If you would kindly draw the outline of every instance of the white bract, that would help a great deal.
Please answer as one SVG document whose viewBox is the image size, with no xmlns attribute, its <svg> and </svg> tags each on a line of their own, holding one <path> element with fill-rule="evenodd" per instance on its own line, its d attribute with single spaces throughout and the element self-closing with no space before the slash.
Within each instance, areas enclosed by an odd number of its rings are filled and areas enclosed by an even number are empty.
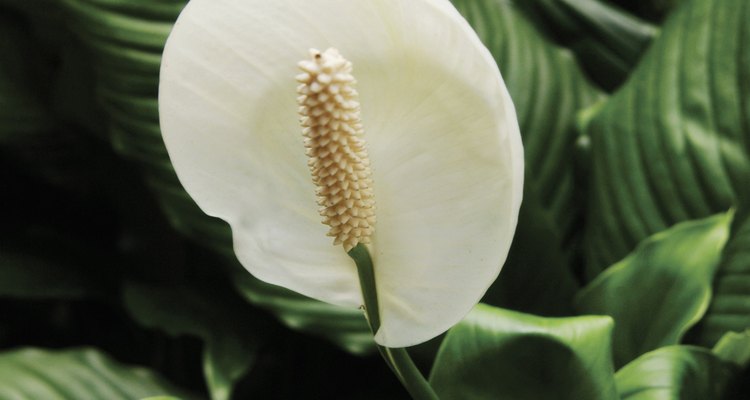
<svg viewBox="0 0 750 400">
<path fill-rule="evenodd" d="M 192 0 L 181 14 L 167 42 L 162 63 L 159 99 L 162 133 L 178 177 L 190 195 L 207 214 L 221 218 L 231 224 L 237 258 L 256 277 L 326 302 L 357 308 L 363 303 L 356 267 L 341 245 L 334 245 L 321 221 L 298 116 L 297 89 L 298 62 L 309 57 L 309 49 L 335 48 L 352 63 L 360 103 L 364 142 L 370 159 L 376 220 L 369 247 L 373 259 L 382 325 L 374 339 L 387 347 L 405 347 L 429 340 L 453 326 L 477 303 L 497 276 L 509 250 L 522 197 L 523 151 L 514 108 L 492 56 L 448 0 Z"/>
</svg>

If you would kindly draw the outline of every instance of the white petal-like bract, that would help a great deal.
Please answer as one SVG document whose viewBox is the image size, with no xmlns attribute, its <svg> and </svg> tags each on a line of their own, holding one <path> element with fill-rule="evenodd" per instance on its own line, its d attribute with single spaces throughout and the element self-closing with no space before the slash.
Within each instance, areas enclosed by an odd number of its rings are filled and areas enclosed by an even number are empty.
<svg viewBox="0 0 750 400">
<path fill-rule="evenodd" d="M 523 151 L 514 108 L 493 58 L 448 0 L 191 0 L 181 14 L 167 42 L 162 62 L 159 101 L 162 134 L 178 177 L 190 195 L 207 214 L 223 219 L 231 225 L 237 258 L 255 277 L 330 303 L 358 308 L 362 301 L 355 264 L 340 246 L 333 246 L 320 219 L 297 113 L 297 63 L 307 57 L 309 49 L 335 48 L 353 64 L 372 175 L 377 220 L 370 248 L 374 262 L 382 325 L 375 338 L 382 346 L 403 347 L 423 342 L 444 332 L 470 311 L 497 277 L 508 252 L 518 218 L 523 182 Z"/>
</svg>

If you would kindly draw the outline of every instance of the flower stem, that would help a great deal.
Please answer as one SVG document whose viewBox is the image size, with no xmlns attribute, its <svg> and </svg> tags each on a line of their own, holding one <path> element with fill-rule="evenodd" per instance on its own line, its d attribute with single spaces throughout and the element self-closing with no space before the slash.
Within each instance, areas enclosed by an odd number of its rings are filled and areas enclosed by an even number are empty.
<svg viewBox="0 0 750 400">
<path fill-rule="evenodd" d="M 373 263 L 366 245 L 359 243 L 349 251 L 349 255 L 355 262 L 357 266 L 360 284 L 364 302 L 364 306 L 369 324 L 374 334 L 380 327 L 379 307 L 376 289 Z"/>
<path fill-rule="evenodd" d="M 396 375 L 414 400 L 435 400 L 439 399 L 430 385 L 416 366 L 405 348 L 390 348 L 378 345 L 378 349 L 388 365 Z M 373 263 L 368 250 L 366 246 L 360 243 L 347 253 L 354 260 L 357 266 L 360 283 L 364 301 L 364 307 L 367 320 L 374 335 L 380 327 L 380 317 Z"/>
</svg>

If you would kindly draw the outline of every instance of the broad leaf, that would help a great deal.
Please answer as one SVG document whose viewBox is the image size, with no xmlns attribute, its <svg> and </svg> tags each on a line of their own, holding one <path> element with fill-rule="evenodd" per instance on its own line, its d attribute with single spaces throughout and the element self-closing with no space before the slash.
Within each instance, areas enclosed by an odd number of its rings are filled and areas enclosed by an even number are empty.
<svg viewBox="0 0 750 400">
<path fill-rule="evenodd" d="M 636 14 L 653 21 L 660 21 L 675 7 L 685 0 L 601 0 L 627 9 Z"/>
<path fill-rule="evenodd" d="M 149 370 L 125 366 L 94 349 L 83 348 L 61 351 L 47 351 L 35 349 L 22 349 L 0 353 L 0 398 L 6 399 L 23 400 L 53 399 L 60 400 L 130 400 L 159 395 L 174 395 L 186 400 L 196 398 L 173 386 Z"/>
<path fill-rule="evenodd" d="M 470 313 L 468 317 L 449 332 L 440 349 L 430 377 L 430 382 L 441 399 L 511 399 L 524 400 L 553 399 L 599 400 L 616 399 L 611 358 L 611 333 L 613 325 L 610 318 L 594 316 L 559 318 L 546 318 L 509 311 L 480 304 Z"/>
<path fill-rule="evenodd" d="M 706 316 L 696 330 L 696 341 L 706 346 L 712 346 L 726 333 L 732 331 L 740 332 L 750 327 L 750 216 L 744 210 L 739 210 L 732 229 L 732 234 L 727 244 L 714 281 L 714 296 Z"/>
<path fill-rule="evenodd" d="M 728 236 L 732 213 L 715 216 L 707 219 L 682 223 L 643 242 L 632 254 L 609 268 L 582 290 L 576 299 L 576 305 L 580 312 L 611 315 L 615 320 L 614 345 L 615 365 L 621 366 L 643 353 L 667 345 L 678 344 L 687 330 L 699 321 L 707 309 L 711 296 L 711 281 L 720 259 L 721 252 Z"/>
<path fill-rule="evenodd" d="M 471 24 L 497 61 L 516 107 L 524 143 L 526 176 L 524 186 L 524 201 L 513 246 L 500 278 L 485 300 L 494 304 L 542 314 L 564 314 L 569 312 L 570 299 L 576 287 L 570 271 L 576 238 L 574 230 L 578 223 L 581 211 L 573 158 L 577 136 L 574 125 L 576 111 L 595 102 L 602 96 L 584 76 L 576 61 L 568 50 L 551 44 L 513 3 L 503 0 L 453 0 L 455 5 Z"/>
<path fill-rule="evenodd" d="M 745 0 L 687 0 L 672 14 L 628 81 L 588 122 L 586 132 L 591 138 L 591 189 L 585 240 L 588 278 L 592 278 L 602 270 L 627 254 L 643 239 L 680 221 L 705 217 L 728 209 L 736 203 L 738 191 L 746 190 L 750 175 L 748 156 L 750 145 L 750 108 L 745 106 L 750 100 L 750 36 L 747 22 L 750 18 L 750 4 Z"/>
<path fill-rule="evenodd" d="M 717 357 L 709 349 L 689 346 L 669 346 L 648 353 L 636 359 L 617 372 L 615 376 L 617 388 L 622 400 L 721 400 L 728 391 L 732 378 L 737 374 L 737 368 L 731 364 L 723 361 Z"/>
<path fill-rule="evenodd" d="M 712 351 L 716 356 L 725 361 L 734 363 L 741 367 L 747 367 L 750 363 L 750 329 L 743 332 L 744 333 L 729 332 L 722 337 L 714 347 Z"/>
<path fill-rule="evenodd" d="M 625 80 L 658 31 L 654 26 L 616 7 L 612 7 L 595 0 L 528 0 L 517 2 L 518 6 L 530 15 L 540 28 L 546 32 L 551 39 L 573 50 L 588 75 L 600 86 L 609 90 L 615 88 Z"/>
<path fill-rule="evenodd" d="M 206 292 L 189 286 L 173 287 L 152 286 L 134 283 L 130 283 L 125 286 L 123 294 L 125 305 L 134 319 L 145 326 L 159 329 L 174 336 L 189 335 L 200 337 L 204 342 L 203 370 L 212 399 L 217 400 L 229 400 L 234 384 L 246 374 L 254 362 L 259 340 L 253 328 L 240 309 L 229 307 L 233 304 L 220 294 L 208 296 Z"/>
</svg>

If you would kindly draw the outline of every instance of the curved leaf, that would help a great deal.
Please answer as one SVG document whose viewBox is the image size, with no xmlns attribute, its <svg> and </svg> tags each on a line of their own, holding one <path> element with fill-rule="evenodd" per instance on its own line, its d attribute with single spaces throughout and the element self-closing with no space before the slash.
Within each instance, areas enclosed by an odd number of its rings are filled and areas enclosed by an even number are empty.
<svg viewBox="0 0 750 400">
<path fill-rule="evenodd" d="M 616 373 L 615 377 L 618 392 L 623 400 L 718 400 L 723 398 L 737 370 L 734 366 L 721 360 L 707 349 L 688 346 L 669 346 L 648 353 L 631 362 Z"/>
<path fill-rule="evenodd" d="M 585 246 L 589 279 L 633 249 L 640 240 L 680 221 L 705 217 L 726 210 L 735 204 L 740 191 L 745 191 L 750 177 L 750 107 L 746 107 L 750 99 L 750 38 L 750 3 L 743 0 L 687 0 L 666 22 L 658 39 L 654 42 L 629 80 L 594 116 L 587 125 L 586 132 L 591 138 L 592 172 L 590 201 L 586 225 Z"/>
<path fill-rule="evenodd" d="M 733 332 L 729 332 L 723 336 L 712 350 L 716 356 L 725 361 L 734 363 L 743 368 L 750 365 L 750 328 L 741 333 Z"/>
<path fill-rule="evenodd" d="M 704 319 L 696 329 L 696 342 L 706 346 L 713 346 L 726 333 L 732 331 L 741 331 L 750 328 L 750 215 L 739 209 L 733 225 L 732 234 L 725 248 L 714 282 L 714 296 Z"/>
<path fill-rule="evenodd" d="M 551 39 L 573 50 L 588 75 L 602 87 L 611 90 L 623 82 L 637 63 L 643 52 L 657 34 L 657 28 L 618 8 L 606 5 L 596 0 L 533 0 L 518 2 L 519 7 L 528 13 L 541 29 L 546 31 Z"/>
<path fill-rule="evenodd" d="M 509 311 L 479 304 L 465 320 L 450 330 L 440 349 L 430 377 L 430 382 L 441 399 L 514 399 L 521 400 L 556 399 L 597 400 L 616 399 L 610 348 L 613 323 L 610 318 L 594 316 L 559 318 L 546 318 Z"/>
<path fill-rule="evenodd" d="M 102 399 L 115 400 L 119 399 L 128 400 L 164 394 L 175 395 L 185 400 L 196 398 L 171 385 L 149 370 L 124 366 L 96 350 L 83 348 L 60 351 L 46 351 L 35 349 L 22 349 L 0 353 L 0 398 L 23 400 L 49 399 L 64 400 L 98 400 Z"/>
<path fill-rule="evenodd" d="M 570 272 L 575 239 L 574 232 L 580 217 L 580 192 L 576 186 L 574 159 L 576 141 L 575 120 L 576 111 L 597 101 L 603 95 L 586 79 L 569 50 L 550 44 L 513 3 L 503 0 L 453 0 L 454 4 L 467 19 L 497 61 L 516 107 L 524 144 L 526 173 L 524 187 L 524 201 L 513 246 L 500 278 L 485 300 L 494 304 L 542 314 L 564 314 L 569 312 L 570 299 L 577 286 Z"/>
<path fill-rule="evenodd" d="M 729 232 L 732 213 L 715 216 L 704 220 L 686 222 L 651 237 L 639 245 L 637 249 L 627 257 L 606 270 L 580 292 L 576 300 L 576 306 L 581 312 L 610 315 L 615 319 L 614 346 L 615 365 L 621 366 L 643 353 L 666 345 L 677 344 L 688 329 L 699 321 L 707 309 L 711 296 L 711 282 Z"/>
<path fill-rule="evenodd" d="M 627 9 L 643 17 L 653 21 L 660 21 L 675 7 L 684 0 L 602 0 Z"/>
</svg>

